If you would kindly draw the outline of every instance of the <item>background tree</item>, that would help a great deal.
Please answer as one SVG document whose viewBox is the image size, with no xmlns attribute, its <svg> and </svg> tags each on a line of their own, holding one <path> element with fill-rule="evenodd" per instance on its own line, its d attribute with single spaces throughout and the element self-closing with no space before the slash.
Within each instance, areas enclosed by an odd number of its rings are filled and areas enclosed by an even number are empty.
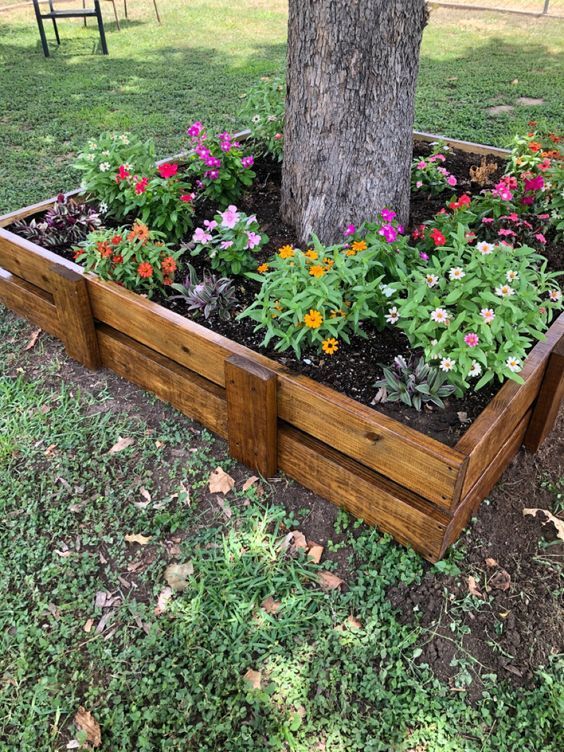
<svg viewBox="0 0 564 752">
<path fill-rule="evenodd" d="M 425 0 L 289 0 L 288 60 L 282 196 L 282 216 L 293 226 L 304 243 L 314 230 L 325 243 L 342 236 L 342 227 L 350 222 L 360 223 L 385 207 L 394 208 L 403 222 L 408 220 L 410 171 L 415 92 L 421 39 L 427 16 Z"/>
</svg>

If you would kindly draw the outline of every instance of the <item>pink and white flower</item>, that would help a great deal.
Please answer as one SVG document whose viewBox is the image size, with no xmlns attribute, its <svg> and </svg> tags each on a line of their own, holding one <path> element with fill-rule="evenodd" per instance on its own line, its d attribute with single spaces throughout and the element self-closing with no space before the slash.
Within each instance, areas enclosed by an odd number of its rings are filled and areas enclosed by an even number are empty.
<svg viewBox="0 0 564 752">
<path fill-rule="evenodd" d="M 447 324 L 449 320 L 449 316 L 447 311 L 442 308 L 437 308 L 431 312 L 431 318 L 434 322 L 442 324 Z"/>
<path fill-rule="evenodd" d="M 233 229 L 239 220 L 241 214 L 237 211 L 237 207 L 235 205 L 231 205 L 223 212 L 219 214 L 222 218 L 221 226 L 229 229 Z"/>
<path fill-rule="evenodd" d="M 426 275 L 425 280 L 428 287 L 431 288 L 435 286 L 438 282 L 440 278 L 436 275 L 430 273 Z"/>
<path fill-rule="evenodd" d="M 449 357 L 443 357 L 440 362 L 439 366 L 441 370 L 445 372 L 449 372 L 453 370 L 455 366 L 456 362 L 455 360 Z"/>
<path fill-rule="evenodd" d="M 518 279 L 519 277 L 519 273 L 513 270 L 508 270 L 506 274 L 507 281 L 509 282 L 513 282 L 513 281 Z"/>
<path fill-rule="evenodd" d="M 483 255 L 490 255 L 494 251 L 495 247 L 494 245 L 485 241 L 482 241 L 476 244 L 477 250 Z"/>
<path fill-rule="evenodd" d="M 514 295 L 516 291 L 509 285 L 506 284 L 498 286 L 495 290 L 496 295 L 503 297 L 510 297 Z"/>
<path fill-rule="evenodd" d="M 212 239 L 211 234 L 205 232 L 204 228 L 197 228 L 194 233 L 192 238 L 194 242 L 204 244 L 209 243 Z"/>
<path fill-rule="evenodd" d="M 398 310 L 396 306 L 389 308 L 387 315 L 386 313 L 385 317 L 386 321 L 391 324 L 395 324 L 399 319 L 399 315 Z"/>
<path fill-rule="evenodd" d="M 247 247 L 250 251 L 255 247 L 260 244 L 261 240 L 261 235 L 255 232 L 247 231 L 246 233 L 248 241 L 247 243 Z"/>
<path fill-rule="evenodd" d="M 477 334 L 473 332 L 470 332 L 464 336 L 464 342 L 470 347 L 476 347 L 479 343 L 479 338 Z"/>
<path fill-rule="evenodd" d="M 480 310 L 480 314 L 484 320 L 485 324 L 491 324 L 495 318 L 495 314 L 492 308 L 483 308 Z"/>
<path fill-rule="evenodd" d="M 551 301 L 553 302 L 557 302 L 561 299 L 562 295 L 561 291 L 558 289 L 553 289 L 548 292 L 548 296 Z"/>
<path fill-rule="evenodd" d="M 465 273 L 461 267 L 454 267 L 449 270 L 449 278 L 452 280 L 458 280 L 462 279 L 465 275 Z"/>
<path fill-rule="evenodd" d="M 509 370 L 515 373 L 521 370 L 521 364 L 519 359 L 511 356 L 506 360 L 506 365 Z"/>
</svg>

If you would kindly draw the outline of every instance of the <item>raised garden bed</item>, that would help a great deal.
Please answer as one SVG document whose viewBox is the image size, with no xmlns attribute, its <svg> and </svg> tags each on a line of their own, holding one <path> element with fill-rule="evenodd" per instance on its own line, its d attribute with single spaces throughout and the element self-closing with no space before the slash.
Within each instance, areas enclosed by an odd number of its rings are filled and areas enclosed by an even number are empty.
<svg viewBox="0 0 564 752">
<path fill-rule="evenodd" d="M 534 451 L 551 429 L 562 396 L 564 314 L 552 324 L 544 340 L 533 347 L 520 374 L 526 383 L 506 382 L 454 447 L 450 447 L 277 362 L 157 304 L 84 271 L 81 267 L 4 229 L 18 219 L 45 212 L 55 198 L 0 217 L 0 301 L 64 342 L 69 354 L 89 368 L 105 367 L 149 390 L 228 440 L 231 455 L 267 477 L 281 470 L 310 489 L 392 535 L 399 542 L 411 545 L 430 561 L 437 561 L 461 532 L 474 510 L 491 489 L 522 443 Z M 503 151 L 450 140 L 449 145 L 461 151 L 502 156 Z M 421 140 L 434 140 L 430 134 L 417 134 Z"/>
</svg>

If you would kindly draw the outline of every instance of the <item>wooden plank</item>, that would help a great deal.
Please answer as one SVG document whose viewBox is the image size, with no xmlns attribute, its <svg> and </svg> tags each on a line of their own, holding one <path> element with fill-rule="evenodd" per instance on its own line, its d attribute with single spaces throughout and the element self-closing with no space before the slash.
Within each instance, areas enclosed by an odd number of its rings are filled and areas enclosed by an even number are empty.
<svg viewBox="0 0 564 752">
<path fill-rule="evenodd" d="M 456 541 L 482 501 L 488 494 L 497 482 L 520 447 L 531 416 L 531 410 L 528 410 L 518 423 L 513 432 L 501 447 L 488 466 L 483 471 L 476 482 L 466 495 L 456 511 L 446 531 L 440 555 L 442 557 L 450 545 Z"/>
<path fill-rule="evenodd" d="M 431 143 L 438 141 L 442 141 L 452 148 L 468 153 L 473 153 L 481 155 L 501 157 L 508 159 L 511 153 L 510 150 L 466 141 L 449 138 L 445 136 L 424 132 L 414 131 L 414 140 L 418 140 Z"/>
<path fill-rule="evenodd" d="M 59 338 L 62 336 L 57 315 L 57 311 L 52 298 L 49 294 L 0 268 L 0 302 L 19 315 L 31 321 L 45 331 Z"/>
<path fill-rule="evenodd" d="M 51 267 L 56 264 L 72 270 L 78 274 L 83 274 L 84 270 L 76 264 L 48 250 L 42 248 L 0 227 L 0 266 L 6 270 L 32 284 L 48 292 L 52 292 L 53 286 Z"/>
<path fill-rule="evenodd" d="M 430 561 L 438 561 L 444 536 L 450 517 L 428 502 L 310 437 L 288 426 L 282 425 L 279 430 L 279 445 L 278 463 L 280 468 L 292 478 L 337 505 L 346 509 L 354 515 L 390 534 L 401 543 L 412 546 Z"/>
<path fill-rule="evenodd" d="M 244 357 L 235 355 L 225 360 L 225 383 L 227 402 L 229 452 L 231 456 L 267 478 L 275 475 L 278 469 L 277 458 L 277 380 L 276 373 Z"/>
<path fill-rule="evenodd" d="M 57 311 L 63 341 L 68 355 L 93 371 L 99 367 L 100 360 L 97 337 L 86 284 L 84 276 L 57 264 L 51 267 L 53 286 L 52 294 Z"/>
<path fill-rule="evenodd" d="M 14 222 L 27 217 L 45 212 L 59 200 L 56 196 L 0 216 L 0 228 L 5 228 Z M 76 189 L 63 194 L 67 198 L 75 197 L 80 193 L 80 189 Z"/>
<path fill-rule="evenodd" d="M 202 424 L 223 438 L 227 438 L 227 406 L 224 389 L 196 375 L 167 358 L 132 340 L 121 333 L 104 326 L 98 326 L 97 333 L 102 364 L 127 380 L 149 390 L 184 414 Z"/>
<path fill-rule="evenodd" d="M 550 356 L 538 396 L 532 412 L 531 420 L 525 435 L 524 444 L 527 449 L 533 452 L 537 450 L 551 431 L 555 423 L 564 394 L 564 334 L 554 348 Z"/>
<path fill-rule="evenodd" d="M 525 381 L 522 385 L 508 380 L 456 445 L 455 449 L 469 457 L 468 466 L 462 492 L 463 499 L 496 455 L 499 449 L 510 437 L 538 394 L 550 353 L 564 332 L 564 312 L 552 325 L 546 335 L 546 339 L 538 343 L 531 351 L 526 360 L 521 374 Z"/>
<path fill-rule="evenodd" d="M 131 292 L 86 274 L 93 311 L 95 318 L 220 386 L 225 386 L 224 361 L 232 355 L 239 355 L 276 372 L 278 379 L 278 414 L 280 418 L 349 456 L 356 457 L 365 464 L 445 508 L 451 508 L 458 503 L 466 459 L 462 454 L 384 415 L 306 377 L 297 375 L 279 364 L 200 325 Z"/>
</svg>

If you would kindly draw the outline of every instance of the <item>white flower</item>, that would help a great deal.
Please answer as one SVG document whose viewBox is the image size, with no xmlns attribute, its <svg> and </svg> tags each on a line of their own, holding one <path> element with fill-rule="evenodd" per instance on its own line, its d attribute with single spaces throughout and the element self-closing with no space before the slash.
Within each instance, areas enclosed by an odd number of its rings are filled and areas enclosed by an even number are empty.
<svg viewBox="0 0 564 752">
<path fill-rule="evenodd" d="M 492 244 L 485 241 L 480 241 L 482 242 L 477 243 L 476 247 L 482 255 L 487 255 L 491 254 L 494 250 L 495 246 Z"/>
<path fill-rule="evenodd" d="M 107 213 L 108 209 L 109 208 L 107 203 L 105 202 L 101 202 L 99 205 L 99 209 L 100 213 L 104 214 Z"/>
<path fill-rule="evenodd" d="M 458 280 L 462 279 L 465 275 L 465 272 L 459 267 L 454 267 L 449 270 L 449 278 L 452 280 Z"/>
<path fill-rule="evenodd" d="M 495 289 L 496 296 L 505 297 L 509 297 L 515 294 L 515 291 L 508 285 L 501 285 Z"/>
<path fill-rule="evenodd" d="M 100 162 L 99 169 L 100 171 L 105 172 L 109 170 L 111 166 L 108 162 L 102 162 L 101 164 Z"/>
<path fill-rule="evenodd" d="M 382 284 L 380 284 L 380 289 L 385 297 L 389 298 L 390 297 L 395 293 L 395 289 L 388 285 Z"/>
<path fill-rule="evenodd" d="M 257 124 L 261 121 L 261 117 L 259 114 L 255 114 L 252 118 L 252 122 L 255 124 Z"/>
<path fill-rule="evenodd" d="M 107 157 L 110 156 L 110 151 L 108 150 L 104 150 L 103 152 L 102 150 L 102 155 Z"/>
<path fill-rule="evenodd" d="M 88 144 L 89 149 L 94 150 L 98 149 L 97 148 L 97 143 L 92 141 L 91 140 Z"/>
<path fill-rule="evenodd" d="M 495 314 L 492 308 L 483 308 L 480 310 L 480 314 L 486 323 L 492 323 L 495 317 Z"/>
<path fill-rule="evenodd" d="M 437 308 L 431 312 L 431 319 L 437 323 L 441 323 L 446 324 L 448 321 L 448 313 L 445 309 L 441 308 Z"/>
<path fill-rule="evenodd" d="M 440 362 L 440 369 L 445 372 L 449 372 L 452 371 L 455 365 L 456 361 L 448 357 L 443 357 Z"/>
<path fill-rule="evenodd" d="M 269 115 L 268 117 L 268 121 L 271 122 L 273 122 L 277 120 L 277 116 L 273 115 Z"/>
<path fill-rule="evenodd" d="M 478 377 L 482 372 L 482 366 L 476 361 L 472 361 L 472 365 L 469 371 L 468 375 L 473 378 Z"/>
<path fill-rule="evenodd" d="M 95 159 L 95 155 L 92 153 L 90 153 L 86 155 L 86 159 L 91 162 L 93 162 Z"/>
<path fill-rule="evenodd" d="M 123 144 L 128 145 L 130 142 L 128 137 L 127 134 L 124 133 L 120 135 L 119 139 Z"/>
<path fill-rule="evenodd" d="M 514 357 L 509 357 L 506 362 L 506 364 L 510 371 L 515 372 L 517 372 L 521 370 L 521 365 L 519 359 L 518 359 Z"/>
<path fill-rule="evenodd" d="M 127 162 L 126 161 L 123 166 L 125 170 L 130 171 L 132 171 L 133 168 L 131 164 Z"/>
<path fill-rule="evenodd" d="M 554 302 L 558 302 L 561 299 L 562 295 L 561 291 L 558 289 L 553 289 L 548 292 L 548 296 L 550 300 Z"/>
<path fill-rule="evenodd" d="M 396 306 L 393 307 L 392 307 L 388 310 L 388 314 L 385 315 L 385 318 L 388 323 L 394 324 L 398 321 L 399 317 L 399 314 Z"/>
<path fill-rule="evenodd" d="M 437 284 L 439 280 L 438 276 L 428 273 L 425 278 L 427 284 L 429 288 L 431 288 Z"/>
<path fill-rule="evenodd" d="M 518 272 L 512 270 L 508 270 L 506 274 L 506 279 L 507 277 L 508 282 L 511 282 L 518 279 L 519 275 Z"/>
</svg>

